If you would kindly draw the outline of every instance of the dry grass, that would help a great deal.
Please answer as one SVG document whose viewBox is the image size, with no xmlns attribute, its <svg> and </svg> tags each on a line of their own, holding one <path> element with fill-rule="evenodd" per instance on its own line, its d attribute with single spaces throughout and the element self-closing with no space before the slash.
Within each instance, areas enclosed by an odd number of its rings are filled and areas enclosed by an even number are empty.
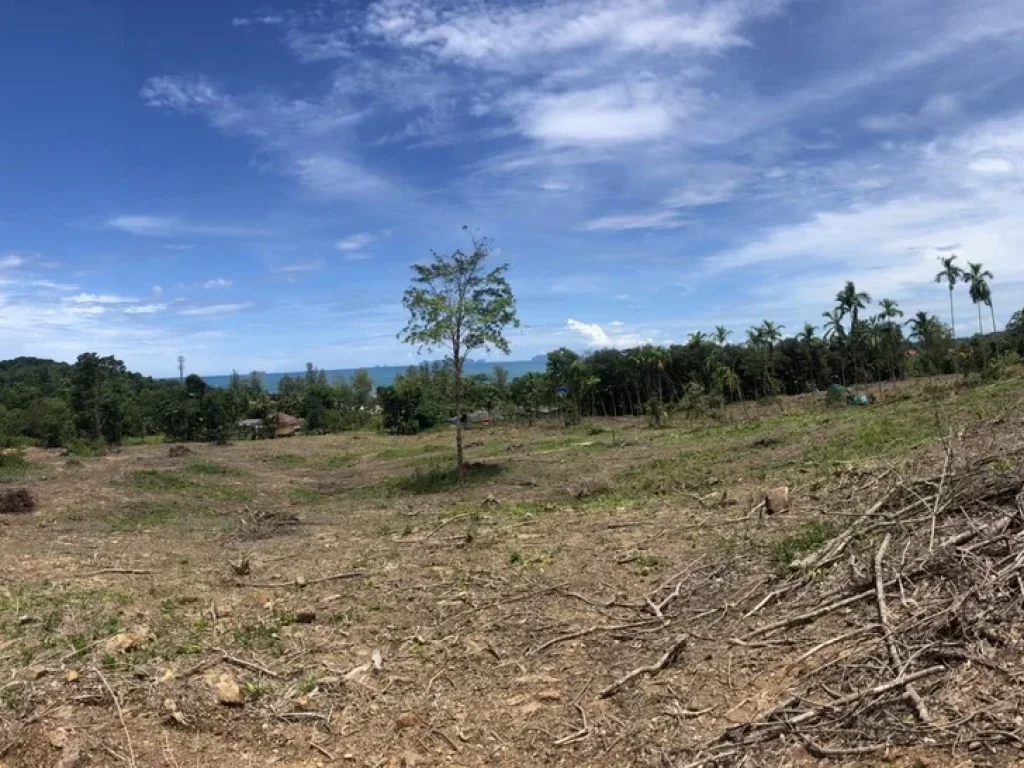
<svg viewBox="0 0 1024 768">
<path fill-rule="evenodd" d="M 1021 380 L 963 390 L 950 383 L 887 388 L 874 408 L 826 412 L 819 397 L 735 409 L 722 421 L 651 430 L 638 421 L 610 420 L 565 430 L 553 426 L 480 428 L 469 433 L 475 470 L 464 487 L 452 482 L 448 431 L 409 438 L 356 434 L 195 447 L 188 456 L 170 458 L 167 445 L 140 445 L 95 458 L 68 459 L 50 451 L 31 451 L 23 484 L 37 500 L 37 513 L 0 521 L 0 759 L 6 768 L 51 765 L 73 749 L 86 765 L 280 765 L 656 765 L 721 732 L 782 698 L 789 680 L 766 672 L 807 647 L 776 647 L 739 660 L 714 628 L 745 597 L 778 581 L 781 562 L 814 547 L 863 505 L 881 471 L 921 472 L 941 465 L 940 435 L 999 416 L 1022 392 Z M 794 510 L 777 518 L 745 518 L 766 487 L 790 485 Z M 1020 418 L 1012 413 L 977 437 L 995 447 L 1019 443 Z M 606 698 L 597 695 L 633 669 L 658 663 L 684 634 L 688 645 L 650 674 L 639 674 Z M 210 684 L 228 676 L 238 683 L 242 706 L 220 705 Z"/>
</svg>

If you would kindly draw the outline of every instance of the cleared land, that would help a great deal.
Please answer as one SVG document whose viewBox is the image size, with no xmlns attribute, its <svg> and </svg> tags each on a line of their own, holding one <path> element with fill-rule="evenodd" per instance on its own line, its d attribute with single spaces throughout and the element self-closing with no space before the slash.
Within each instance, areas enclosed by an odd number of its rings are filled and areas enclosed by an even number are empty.
<svg viewBox="0 0 1024 768">
<path fill-rule="evenodd" d="M 815 764 L 821 759 L 904 765 L 1008 764 L 1020 754 L 1023 703 L 1019 681 L 1024 585 L 1017 573 L 1015 500 L 1021 485 L 1024 380 L 1012 379 L 967 388 L 952 381 L 916 382 L 882 390 L 873 407 L 826 410 L 820 396 L 731 409 L 724 422 L 689 422 L 659 430 L 629 420 L 593 422 L 569 429 L 549 425 L 477 428 L 466 434 L 473 468 L 467 486 L 455 486 L 449 431 L 409 438 L 357 434 L 191 447 L 173 459 L 166 445 L 141 445 L 91 459 L 30 450 L 28 466 L 0 466 L 3 488 L 28 488 L 36 499 L 35 513 L 0 515 L 0 762 L 6 768 L 94 766 L 681 765 L 696 764 Z M 752 514 L 767 488 L 789 486 L 793 507 L 783 515 Z M 873 569 L 878 561 L 889 617 L 880 620 Z M 951 561 L 942 545 L 968 532 Z M 808 614 L 864 593 L 818 618 Z M 907 684 L 929 709 L 923 718 Z"/>
</svg>

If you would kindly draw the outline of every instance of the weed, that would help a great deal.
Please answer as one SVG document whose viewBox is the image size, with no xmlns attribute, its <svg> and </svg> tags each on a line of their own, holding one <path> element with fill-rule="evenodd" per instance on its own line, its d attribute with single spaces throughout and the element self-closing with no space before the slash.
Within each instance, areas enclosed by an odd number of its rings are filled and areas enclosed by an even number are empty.
<svg viewBox="0 0 1024 768">
<path fill-rule="evenodd" d="M 168 492 L 185 490 L 191 486 L 192 482 L 177 471 L 140 470 L 131 473 L 127 481 L 138 490 L 153 492 Z"/>
<path fill-rule="evenodd" d="M 184 471 L 194 475 L 207 476 L 242 476 L 246 474 L 244 471 L 233 467 L 229 467 L 212 461 L 202 460 L 198 460 L 189 464 Z"/>
<path fill-rule="evenodd" d="M 513 550 L 509 555 L 509 564 L 513 566 L 521 565 L 524 561 L 524 557 L 522 551 L 518 550 Z"/>
<path fill-rule="evenodd" d="M 443 468 L 435 467 L 425 471 L 419 469 L 412 475 L 390 481 L 391 486 L 396 491 L 418 495 L 435 494 L 455 490 L 460 486 L 457 467 Z M 467 474 L 466 485 L 477 484 L 490 480 L 504 471 L 502 465 L 473 463 L 466 466 Z"/>
<path fill-rule="evenodd" d="M 255 650 L 264 650 L 276 654 L 282 651 L 283 647 L 276 627 L 269 626 L 264 624 L 254 624 L 250 625 L 244 625 L 235 629 L 233 635 L 235 643 L 242 647 Z"/>
<path fill-rule="evenodd" d="M 355 463 L 360 459 L 360 456 L 356 454 L 344 453 L 346 454 L 340 454 L 329 457 L 324 463 L 328 468 L 340 468 L 350 466 Z"/>
<path fill-rule="evenodd" d="M 838 532 L 836 524 L 829 522 L 819 522 L 815 521 L 806 524 L 792 535 L 777 542 L 772 546 L 771 558 L 777 570 L 784 573 L 794 560 L 820 547 L 835 536 Z"/>
</svg>

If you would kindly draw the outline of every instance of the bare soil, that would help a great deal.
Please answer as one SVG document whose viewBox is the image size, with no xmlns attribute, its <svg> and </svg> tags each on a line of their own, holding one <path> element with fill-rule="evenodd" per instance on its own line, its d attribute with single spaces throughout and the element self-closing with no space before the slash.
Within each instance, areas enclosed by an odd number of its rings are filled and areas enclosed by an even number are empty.
<svg viewBox="0 0 1024 768">
<path fill-rule="evenodd" d="M 826 754 L 795 732 L 774 728 L 755 752 L 736 750 L 732 729 L 758 722 L 797 692 L 803 709 L 847 695 L 862 680 L 847 669 L 848 642 L 794 663 L 822 641 L 871 625 L 871 603 L 794 631 L 742 638 L 821 602 L 851 567 L 870 575 L 871 559 L 853 548 L 826 571 L 795 578 L 789 562 L 823 547 L 900 482 L 939 477 L 954 443 L 953 474 L 970 475 L 979 456 L 1007 477 L 1020 467 L 1022 383 L 1020 379 L 964 388 L 951 380 L 882 388 L 875 406 L 826 411 L 822 395 L 731 409 L 726 419 L 652 429 L 635 420 L 476 428 L 466 435 L 473 466 L 466 486 L 455 485 L 449 431 L 402 439 L 365 433 L 191 446 L 191 453 L 171 457 L 166 444 L 127 447 L 94 459 L 32 449 L 26 476 L 3 487 L 27 489 L 36 501 L 35 514 L 0 516 L 0 764 L 5 768 L 112 766 L 436 766 L 813 765 L 823 761 L 905 765 L 1011 764 L 1024 737 L 980 738 L 961 744 L 915 732 L 914 709 L 902 704 L 883 750 Z M 1005 666 L 1023 648 L 1015 617 L 1008 617 L 998 663 Z M 1019 684 L 1000 687 L 1004 728 L 1015 734 Z M 782 486 L 790 488 L 789 512 L 761 515 L 764 493 Z M 965 509 L 944 503 L 939 538 L 964 522 Z M 826 664 L 851 673 L 807 689 L 807 677 Z M 761 600 L 794 581 L 793 603 Z M 875 551 L 879 536 L 865 536 L 863 552 Z M 858 744 L 826 732 L 838 749 Z M 903 622 L 899 590 L 889 597 Z"/>
</svg>

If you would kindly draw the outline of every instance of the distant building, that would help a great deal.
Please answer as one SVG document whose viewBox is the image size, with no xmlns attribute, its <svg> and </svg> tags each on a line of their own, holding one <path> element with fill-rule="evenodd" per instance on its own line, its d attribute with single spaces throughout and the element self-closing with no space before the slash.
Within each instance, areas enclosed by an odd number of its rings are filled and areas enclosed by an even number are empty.
<svg viewBox="0 0 1024 768">
<path fill-rule="evenodd" d="M 257 418 L 249 419 L 244 419 L 238 422 L 238 429 L 244 435 L 254 439 L 272 437 L 279 438 L 292 436 L 304 428 L 304 419 L 284 413 L 271 413 L 266 420 Z"/>
</svg>

